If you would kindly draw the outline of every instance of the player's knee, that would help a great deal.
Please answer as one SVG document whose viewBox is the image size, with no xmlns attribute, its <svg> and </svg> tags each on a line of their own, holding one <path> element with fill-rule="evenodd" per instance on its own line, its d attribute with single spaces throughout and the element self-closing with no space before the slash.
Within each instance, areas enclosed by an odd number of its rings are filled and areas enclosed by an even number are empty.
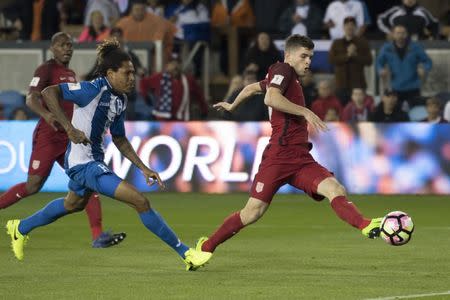
<svg viewBox="0 0 450 300">
<path fill-rule="evenodd" d="M 141 194 L 139 194 L 139 196 L 134 200 L 134 204 L 135 208 L 138 212 L 144 212 L 149 210 L 150 209 L 150 205 L 148 200 Z"/>
<path fill-rule="evenodd" d="M 334 186 L 333 191 L 334 197 L 342 196 L 346 196 L 347 194 L 346 188 L 342 185 L 338 183 Z"/>
<path fill-rule="evenodd" d="M 64 201 L 64 207 L 70 212 L 77 212 L 82 211 L 85 207 L 87 203 L 83 198 L 75 199 L 71 199 L 67 197 L 66 197 Z"/>
<path fill-rule="evenodd" d="M 36 181 L 28 181 L 26 184 L 26 189 L 28 193 L 28 195 L 36 194 L 37 193 L 41 190 L 43 183 L 44 182 Z"/>
<path fill-rule="evenodd" d="M 260 219 L 264 213 L 264 210 L 256 208 L 250 208 L 252 209 L 245 208 L 240 212 L 241 218 L 241 219 L 244 225 L 248 225 L 254 223 Z"/>
</svg>

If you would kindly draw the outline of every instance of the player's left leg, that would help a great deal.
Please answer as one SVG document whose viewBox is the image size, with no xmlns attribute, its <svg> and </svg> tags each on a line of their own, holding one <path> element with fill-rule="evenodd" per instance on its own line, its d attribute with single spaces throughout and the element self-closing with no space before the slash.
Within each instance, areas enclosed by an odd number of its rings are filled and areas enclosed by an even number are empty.
<svg viewBox="0 0 450 300">
<path fill-rule="evenodd" d="M 88 191 L 84 197 L 78 196 L 75 192 L 70 191 L 65 198 L 59 198 L 52 201 L 43 208 L 27 218 L 20 220 L 9 220 L 6 225 L 7 231 L 11 238 L 13 252 L 18 260 L 23 260 L 23 248 L 30 232 L 36 228 L 47 225 L 68 214 L 83 210 L 90 195 Z"/>
<path fill-rule="evenodd" d="M 379 235 L 380 219 L 369 219 L 364 217 L 353 203 L 348 201 L 346 189 L 339 183 L 332 173 L 315 161 L 309 153 L 304 155 L 304 159 L 309 162 L 299 170 L 290 180 L 290 184 L 302 190 L 311 197 L 318 201 L 323 200 L 325 196 L 330 200 L 331 206 L 337 216 L 350 225 L 361 230 L 364 235 L 370 238 L 374 238 Z"/>
</svg>

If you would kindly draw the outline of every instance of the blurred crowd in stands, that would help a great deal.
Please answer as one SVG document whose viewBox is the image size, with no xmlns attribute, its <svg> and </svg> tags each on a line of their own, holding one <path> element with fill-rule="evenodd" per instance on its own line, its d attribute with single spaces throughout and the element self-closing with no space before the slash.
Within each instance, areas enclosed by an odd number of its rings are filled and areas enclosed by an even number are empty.
<svg viewBox="0 0 450 300">
<path fill-rule="evenodd" d="M 70 32 L 77 43 L 98 42 L 110 37 L 119 39 L 132 58 L 139 80 L 135 95 L 131 95 L 135 105 L 130 106 L 129 119 L 165 120 L 220 119 L 243 121 L 263 121 L 269 118 L 262 95 L 256 95 L 232 114 L 217 115 L 211 111 L 211 104 L 223 99 L 232 103 L 243 86 L 263 79 L 269 66 L 283 59 L 283 53 L 273 40 L 282 40 L 291 34 L 307 35 L 316 40 L 332 40 L 327 58 L 334 74 L 334 80 L 319 80 L 315 74 L 310 74 L 301 80 L 307 106 L 324 120 L 352 122 L 363 121 L 388 122 L 421 121 L 432 122 L 445 122 L 450 119 L 449 91 L 436 91 L 436 95 L 423 97 L 421 90 L 433 65 L 432 61 L 421 44 L 423 40 L 441 40 L 450 42 L 450 8 L 448 0 L 394 0 L 390 1 L 348 0 L 219 0 L 212 1 L 183 0 L 2 0 L 0 4 L 0 40 L 13 40 L 30 41 L 48 40 L 58 31 Z M 199 84 L 202 70 L 202 50 L 196 53 L 190 68 L 185 68 L 183 63 L 184 53 L 193 49 L 198 42 L 206 42 L 219 57 L 217 61 L 218 76 L 229 88 L 219 99 L 209 99 Z M 127 42 L 148 42 L 163 41 L 165 70 L 156 73 L 150 65 L 143 65 L 133 51 L 127 47 Z M 379 97 L 368 95 L 364 67 L 373 66 L 382 86 Z M 18 108 L 5 114 L 5 105 L 0 92 L 0 119 L 8 118 L 21 120 L 32 118 L 24 108 Z M 236 70 L 230 70 L 230 60 L 234 58 L 230 50 L 231 37 L 235 37 L 238 65 Z M 370 42 L 379 40 L 383 42 L 375 58 L 371 51 Z M 78 74 L 79 79 L 93 79 L 94 67 L 88 74 Z"/>
</svg>

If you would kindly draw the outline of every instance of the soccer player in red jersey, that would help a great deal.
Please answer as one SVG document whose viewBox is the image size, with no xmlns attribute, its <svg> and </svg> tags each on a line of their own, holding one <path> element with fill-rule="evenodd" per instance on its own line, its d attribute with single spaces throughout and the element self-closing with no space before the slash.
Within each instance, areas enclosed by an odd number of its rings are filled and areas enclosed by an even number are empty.
<svg viewBox="0 0 450 300">
<path fill-rule="evenodd" d="M 14 186 L 0 196 L 0 209 L 5 209 L 24 198 L 39 192 L 47 179 L 55 162 L 64 168 L 64 157 L 69 140 L 65 132 L 48 109 L 45 104 L 41 104 L 41 91 L 48 86 L 66 82 L 76 82 L 76 76 L 73 70 L 68 68 L 73 52 L 72 38 L 67 34 L 60 31 L 52 37 L 50 50 L 53 54 L 53 58 L 45 62 L 37 68 L 31 81 L 26 103 L 29 108 L 40 116 L 39 120 L 33 135 L 32 153 L 30 158 L 27 181 Z M 102 248 L 114 245 L 121 242 L 125 237 L 125 233 L 113 234 L 102 230 L 101 206 L 98 194 L 93 194 L 86 208 L 91 230 L 94 248 Z M 73 103 L 62 100 L 61 104 L 70 120 L 73 112 Z"/>
<path fill-rule="evenodd" d="M 252 184 L 249 200 L 243 209 L 228 216 L 214 234 L 207 238 L 202 236 L 197 243 L 197 249 L 213 253 L 217 246 L 233 236 L 244 227 L 257 221 L 265 212 L 268 208 L 274 195 L 282 185 L 289 184 L 303 191 L 311 197 L 318 201 L 328 198 L 335 213 L 344 221 L 362 231 L 363 235 L 372 238 L 379 237 L 381 218 L 367 219 L 360 213 L 353 203 L 348 201 L 345 188 L 339 183 L 332 173 L 315 161 L 309 152 L 312 148 L 312 144 L 308 140 L 307 122 L 315 130 L 323 131 L 327 130 L 326 124 L 316 115 L 306 107 L 301 85 L 299 79 L 308 72 L 313 53 L 314 43 L 307 36 L 293 35 L 286 40 L 284 62 L 279 62 L 270 66 L 265 80 L 249 85 L 239 94 L 234 103 L 221 102 L 214 105 L 217 109 L 231 112 L 241 103 L 250 96 L 259 92 L 265 92 L 265 103 L 269 108 L 270 120 L 272 128 L 272 133 L 269 143 L 263 152 L 261 164 Z"/>
</svg>

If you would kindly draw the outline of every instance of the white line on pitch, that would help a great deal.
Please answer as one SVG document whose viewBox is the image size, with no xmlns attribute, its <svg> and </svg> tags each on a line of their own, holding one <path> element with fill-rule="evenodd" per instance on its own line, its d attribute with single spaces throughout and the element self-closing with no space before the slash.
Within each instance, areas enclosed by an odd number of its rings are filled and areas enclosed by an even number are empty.
<svg viewBox="0 0 450 300">
<path fill-rule="evenodd" d="M 405 299 L 420 298 L 436 296 L 443 295 L 450 295 L 450 290 L 448 291 L 436 293 L 420 294 L 411 295 L 395 296 L 386 297 L 376 298 L 364 299 L 367 300 L 388 300 Z"/>
</svg>

